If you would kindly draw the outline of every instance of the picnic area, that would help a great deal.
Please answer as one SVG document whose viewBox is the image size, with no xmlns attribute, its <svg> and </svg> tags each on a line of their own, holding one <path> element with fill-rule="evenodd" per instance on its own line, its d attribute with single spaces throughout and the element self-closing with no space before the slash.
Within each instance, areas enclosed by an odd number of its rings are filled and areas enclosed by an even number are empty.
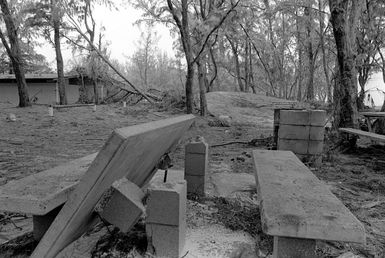
<svg viewBox="0 0 385 258">
<path fill-rule="evenodd" d="M 257 187 L 273 190 L 261 174 L 261 181 L 256 184 L 254 162 L 264 171 L 268 172 L 274 158 L 265 165 L 255 160 L 262 158 L 255 150 L 270 150 L 273 142 L 274 109 L 279 108 L 282 103 L 275 103 L 276 99 L 262 96 L 250 98 L 245 94 L 222 93 L 209 94 L 209 107 L 215 112 L 228 112 L 222 108 L 223 96 L 227 97 L 227 107 L 232 110 L 239 110 L 242 115 L 225 123 L 220 113 L 204 118 L 196 116 L 194 125 L 186 131 L 170 155 L 172 166 L 168 178 L 179 177 L 177 170 L 185 170 L 185 145 L 198 136 L 204 138 L 208 146 L 208 166 L 205 198 L 188 194 L 186 212 L 186 235 L 187 257 L 198 257 L 203 254 L 207 257 L 221 256 L 227 253 L 228 257 L 269 257 L 273 251 L 274 241 L 273 236 L 277 234 L 292 236 L 289 224 L 288 229 L 265 231 L 264 227 L 273 223 L 264 220 L 265 215 L 260 213 L 260 204 L 258 200 Z M 34 174 L 57 167 L 61 173 L 72 170 L 70 166 L 81 167 L 84 174 L 95 156 L 114 129 L 184 116 L 178 109 L 162 111 L 148 103 L 124 107 L 120 102 L 112 105 L 98 105 L 95 112 L 88 106 L 55 110 L 54 117 L 49 116 L 46 106 L 34 106 L 22 110 L 2 103 L 1 110 L 1 184 L 0 188 Z M 350 252 L 358 257 L 377 257 L 384 252 L 384 229 L 382 217 L 385 211 L 383 188 L 385 184 L 382 172 L 385 166 L 384 147 L 380 145 L 372 145 L 370 141 L 363 138 L 356 150 L 343 152 L 327 148 L 329 140 L 326 132 L 322 166 L 317 167 L 301 165 L 320 190 L 304 190 L 304 195 L 320 191 L 327 195 L 319 200 L 331 197 L 336 208 L 327 208 L 323 211 L 314 211 L 318 222 L 331 209 L 340 212 L 345 209 L 345 215 L 327 215 L 346 218 L 335 225 L 342 225 L 341 230 L 331 225 L 326 236 L 317 229 L 300 237 L 316 239 L 315 250 L 323 257 L 336 257 Z M 121 257 L 125 255 L 144 255 L 147 249 L 143 217 L 125 234 L 111 224 L 98 223 L 66 250 L 62 257 L 71 257 L 71 251 L 77 257 Z M 12 212 L 1 212 L 1 243 L 0 252 L 3 257 L 29 257 L 38 243 L 34 237 L 33 226 L 35 222 L 30 213 Z M 21 205 L 25 212 L 32 207 L 46 207 L 50 210 L 62 203 L 54 204 L 38 200 L 40 204 L 26 203 Z M 297 204 L 293 203 L 287 206 L 290 211 L 280 211 L 292 214 Z M 236 104 L 244 97 L 248 98 L 249 106 Z M 62 185 L 72 185 L 69 177 L 60 179 Z M 15 114 L 16 121 L 5 120 L 9 113 Z M 277 208 L 277 199 L 270 204 L 265 199 L 264 204 Z M 352 223 L 352 232 L 346 231 L 347 223 Z M 284 165 L 291 158 L 282 155 Z M 45 214 L 45 211 L 30 211 L 36 214 Z M 299 161 L 294 160 L 294 172 Z M 199 244 L 206 243 L 204 248 L 198 248 Z M 159 178 L 163 180 L 163 174 L 156 174 Z M 59 165 L 66 165 L 65 171 Z M 331 230 L 339 234 L 333 236 Z M 269 212 L 265 206 L 263 212 Z M 289 166 L 284 172 L 288 174 Z M 218 249 L 226 250 L 221 253 Z"/>
</svg>

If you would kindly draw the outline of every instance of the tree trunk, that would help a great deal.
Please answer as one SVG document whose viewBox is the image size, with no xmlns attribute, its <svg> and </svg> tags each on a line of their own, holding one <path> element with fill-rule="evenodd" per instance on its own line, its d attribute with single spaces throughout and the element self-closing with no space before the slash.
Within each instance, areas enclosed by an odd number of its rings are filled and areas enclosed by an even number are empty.
<svg viewBox="0 0 385 258">
<path fill-rule="evenodd" d="M 303 64 L 302 46 L 301 29 L 302 27 L 300 23 L 300 18 L 298 13 L 297 11 L 296 20 L 296 30 L 297 30 L 296 34 L 297 42 L 298 62 L 298 79 L 297 86 L 298 84 L 297 91 L 297 101 L 302 101 L 302 89 L 303 73 L 302 62 Z"/>
<path fill-rule="evenodd" d="M 65 86 L 66 83 L 64 77 L 64 68 L 63 59 L 61 51 L 60 34 L 60 22 L 58 12 L 56 5 L 55 0 L 51 0 L 52 15 L 52 19 L 54 31 L 54 40 L 56 56 L 58 82 L 59 100 L 61 105 L 66 105 L 67 103 L 66 93 Z"/>
<path fill-rule="evenodd" d="M 304 14 L 306 18 L 306 33 L 307 31 L 306 49 L 309 67 L 308 68 L 308 77 L 307 88 L 306 93 L 307 91 L 306 98 L 308 100 L 313 100 L 314 98 L 314 73 L 315 69 L 314 64 L 313 50 L 312 33 L 312 17 L 311 4 L 309 4 L 310 6 L 305 7 L 304 12 Z"/>
<path fill-rule="evenodd" d="M 207 114 L 207 110 L 206 91 L 206 84 L 205 77 L 206 77 L 203 65 L 202 64 L 200 59 L 199 58 L 196 62 L 198 70 L 198 80 L 199 84 L 200 102 L 200 115 L 202 116 L 206 116 Z"/>
<path fill-rule="evenodd" d="M 193 83 L 194 71 L 193 64 L 189 63 L 188 62 L 187 69 L 186 80 L 185 85 L 186 103 L 186 110 L 187 114 L 191 114 L 193 111 Z"/>
<path fill-rule="evenodd" d="M 234 42 L 231 41 L 229 37 L 226 36 L 229 42 L 233 53 L 235 65 L 237 78 L 238 85 L 241 92 L 244 92 L 245 90 L 244 86 L 242 82 L 241 76 L 240 65 L 238 56 L 238 52 L 237 47 Z"/>
<path fill-rule="evenodd" d="M 3 17 L 6 27 L 9 40 L 10 46 L 9 46 L 3 33 L 1 31 L 0 34 L 1 40 L 3 44 L 12 63 L 13 68 L 15 75 L 16 80 L 18 89 L 19 101 L 19 107 L 32 106 L 29 99 L 28 88 L 25 78 L 25 72 L 22 60 L 21 53 L 17 31 L 11 14 L 6 0 L 0 0 L 0 6 L 2 11 Z"/>
<path fill-rule="evenodd" d="M 99 104 L 99 97 L 98 86 L 97 79 L 93 78 L 92 79 L 93 86 L 94 92 L 94 102 L 96 105 Z"/>
<path fill-rule="evenodd" d="M 249 76 L 250 78 L 249 63 L 249 52 L 250 50 L 249 45 L 249 41 L 248 37 L 246 37 L 245 44 L 245 58 L 244 62 L 245 78 L 245 92 L 249 92 L 250 85 L 250 81 Z"/>
<path fill-rule="evenodd" d="M 319 14 L 320 34 L 320 45 L 322 53 L 322 58 L 323 68 L 325 76 L 325 81 L 327 89 L 327 99 L 328 103 L 332 103 L 331 85 L 329 73 L 327 63 L 324 35 L 325 26 L 324 21 L 325 17 L 323 11 L 324 11 L 324 7 L 323 0 L 319 0 Z"/>
<path fill-rule="evenodd" d="M 337 128 L 344 127 L 358 128 L 356 99 L 357 93 L 357 72 L 355 68 L 356 49 L 355 42 L 355 30 L 357 25 L 358 13 L 360 1 L 350 0 L 329 0 L 331 15 L 331 23 L 333 27 L 333 31 L 337 50 L 337 56 L 339 72 L 337 77 L 338 79 L 336 86 L 334 97 L 335 101 L 335 125 Z M 350 143 L 353 147 L 356 143 L 356 139 L 352 137 Z"/>
</svg>

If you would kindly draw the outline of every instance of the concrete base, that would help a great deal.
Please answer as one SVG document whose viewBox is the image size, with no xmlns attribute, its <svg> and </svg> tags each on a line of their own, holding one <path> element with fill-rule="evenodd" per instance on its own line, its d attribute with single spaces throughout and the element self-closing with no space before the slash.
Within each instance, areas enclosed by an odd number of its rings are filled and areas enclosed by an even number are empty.
<svg viewBox="0 0 385 258">
<path fill-rule="evenodd" d="M 185 179 L 187 182 L 187 193 L 190 194 L 194 194 L 204 198 L 205 195 L 205 176 L 199 176 L 185 175 Z"/>
<path fill-rule="evenodd" d="M 149 194 L 147 206 L 146 230 L 148 241 L 148 251 L 155 253 L 156 257 L 181 257 L 185 241 L 186 229 L 186 202 L 187 190 L 186 181 L 178 182 L 161 182 L 153 183 L 148 189 Z"/>
<path fill-rule="evenodd" d="M 288 238 L 284 237 L 280 237 L 274 236 L 273 258 L 320 258 L 315 254 L 316 241 L 311 239 Z"/>
<path fill-rule="evenodd" d="M 183 252 L 185 243 L 186 231 L 186 225 L 185 221 L 178 226 L 167 225 L 163 225 L 150 223 L 146 223 L 146 232 L 148 240 L 148 250 L 154 251 L 156 257 L 178 258 L 183 256 Z"/>
<path fill-rule="evenodd" d="M 33 236 L 36 241 L 39 241 L 44 235 L 60 211 L 63 206 L 64 205 L 60 205 L 60 206 L 56 208 L 50 212 L 45 215 L 33 215 Z"/>
</svg>

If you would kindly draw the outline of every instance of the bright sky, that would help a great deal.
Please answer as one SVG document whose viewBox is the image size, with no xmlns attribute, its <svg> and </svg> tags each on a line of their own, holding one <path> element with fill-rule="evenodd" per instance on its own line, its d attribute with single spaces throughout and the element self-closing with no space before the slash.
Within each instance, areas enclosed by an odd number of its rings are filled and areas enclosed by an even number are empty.
<svg viewBox="0 0 385 258">
<path fill-rule="evenodd" d="M 111 57 L 118 60 L 123 63 L 125 62 L 126 58 L 131 56 L 135 52 L 136 44 L 140 37 L 141 31 L 139 26 L 134 24 L 141 16 L 141 12 L 127 5 L 124 6 L 118 5 L 118 11 L 109 9 L 105 7 L 97 7 L 95 10 L 95 18 L 98 28 L 102 24 L 105 28 L 105 38 L 110 44 L 109 49 L 111 52 Z M 172 45 L 173 40 L 168 29 L 163 25 L 158 25 L 153 29 L 158 33 L 159 41 L 157 47 L 162 51 L 167 52 L 170 56 L 174 56 Z M 55 57 L 55 53 L 54 48 L 50 45 L 47 44 L 37 49 L 38 52 L 46 56 L 51 66 L 56 68 Z M 62 52 L 65 65 L 68 64 L 69 60 L 74 58 L 72 53 L 71 48 L 62 43 Z"/>
</svg>

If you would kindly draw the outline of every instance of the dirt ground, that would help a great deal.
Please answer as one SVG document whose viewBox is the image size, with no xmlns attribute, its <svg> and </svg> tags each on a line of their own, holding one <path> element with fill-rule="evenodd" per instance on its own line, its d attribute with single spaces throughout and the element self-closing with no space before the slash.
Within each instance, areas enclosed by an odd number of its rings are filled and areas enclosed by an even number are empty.
<svg viewBox="0 0 385 258">
<path fill-rule="evenodd" d="M 0 186 L 11 180 L 20 178 L 95 152 L 100 149 L 113 129 L 183 114 L 180 110 L 161 111 L 146 104 L 139 104 L 125 108 L 117 104 L 98 106 L 95 113 L 91 107 L 84 107 L 56 110 L 53 118 L 48 116 L 47 106 L 35 106 L 28 108 L 16 108 L 8 104 L 0 103 Z M 324 164 L 319 168 L 312 168 L 313 172 L 330 187 L 331 191 L 341 200 L 364 225 L 367 231 L 367 246 L 332 242 L 319 242 L 318 247 L 324 257 L 334 257 L 350 251 L 363 257 L 385 257 L 385 146 L 371 146 L 358 148 L 357 150 L 343 153 L 333 150 L 327 151 L 324 156 Z M 171 157 L 175 168 L 179 169 L 183 168 L 184 158 L 184 144 L 198 135 L 203 136 L 211 146 L 233 141 L 246 142 L 221 146 L 211 147 L 209 158 L 210 175 L 223 172 L 225 166 L 230 173 L 254 173 L 250 152 L 256 148 L 269 148 L 269 142 L 261 142 L 255 146 L 246 144 L 252 139 L 269 137 L 272 133 L 272 111 L 269 120 L 264 113 L 263 123 L 233 123 L 228 127 L 216 126 L 215 119 L 211 117 L 205 119 L 198 117 L 194 126 L 183 138 Z M 0 239 L 13 225 L 0 212 Z M 18 248 L 9 244 L 0 245 L 0 257 L 10 257 L 16 253 L 10 249 Z M 17 116 L 15 122 L 8 121 L 7 116 L 11 113 Z M 24 217 L 17 216 L 17 221 L 27 221 Z M 209 184 L 209 192 L 213 186 Z M 210 201 L 214 206 L 216 201 Z M 362 142 L 367 146 L 367 142 Z"/>
</svg>

